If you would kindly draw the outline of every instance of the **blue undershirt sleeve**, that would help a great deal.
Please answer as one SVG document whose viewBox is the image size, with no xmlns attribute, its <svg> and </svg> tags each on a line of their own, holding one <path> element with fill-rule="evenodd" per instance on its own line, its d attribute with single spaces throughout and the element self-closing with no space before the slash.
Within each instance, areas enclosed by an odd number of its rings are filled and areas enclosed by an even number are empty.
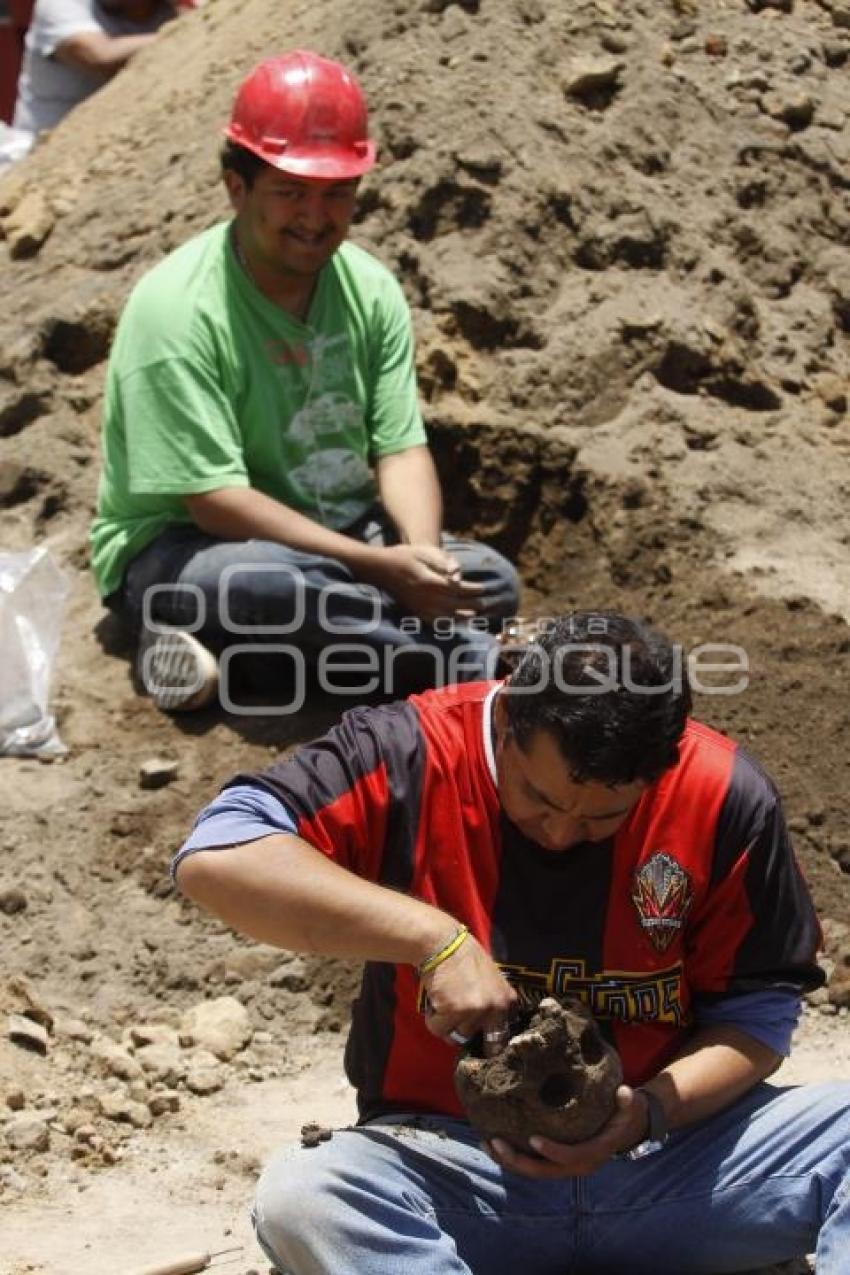
<svg viewBox="0 0 850 1275">
<path fill-rule="evenodd" d="M 173 858 L 170 870 L 173 881 L 178 865 L 191 854 L 201 850 L 220 849 L 284 832 L 297 832 L 296 824 L 288 810 L 267 790 L 247 783 L 227 788 L 216 796 L 200 813 L 189 836 Z"/>
<path fill-rule="evenodd" d="M 792 1036 L 798 1022 L 802 1008 L 801 997 L 792 991 L 767 989 L 705 1002 L 696 1001 L 694 1007 L 697 1026 L 722 1025 L 735 1027 L 779 1054 L 786 1056 L 790 1053 Z"/>
</svg>

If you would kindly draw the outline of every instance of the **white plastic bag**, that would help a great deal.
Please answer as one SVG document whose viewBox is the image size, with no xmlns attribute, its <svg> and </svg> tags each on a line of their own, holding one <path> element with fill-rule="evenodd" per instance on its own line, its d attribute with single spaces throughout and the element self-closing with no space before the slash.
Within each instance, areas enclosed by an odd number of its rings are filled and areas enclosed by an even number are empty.
<svg viewBox="0 0 850 1275">
<path fill-rule="evenodd" d="M 58 736 L 54 717 L 48 713 L 48 693 L 51 674 L 57 652 L 69 581 L 44 547 L 21 553 L 0 553 L 0 755 L 60 755 L 67 751 Z"/>
</svg>

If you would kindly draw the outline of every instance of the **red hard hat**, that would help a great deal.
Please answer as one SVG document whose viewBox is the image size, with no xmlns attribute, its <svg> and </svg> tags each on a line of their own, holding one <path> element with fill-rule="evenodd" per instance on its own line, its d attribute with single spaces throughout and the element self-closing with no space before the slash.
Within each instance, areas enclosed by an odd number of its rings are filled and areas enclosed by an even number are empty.
<svg viewBox="0 0 850 1275">
<path fill-rule="evenodd" d="M 355 78 L 340 64 L 303 49 L 261 62 L 239 87 L 226 136 L 278 169 L 299 176 L 331 180 L 346 180 L 358 177 L 374 166 L 377 146 L 367 138 L 367 111 L 362 92 Z"/>
</svg>

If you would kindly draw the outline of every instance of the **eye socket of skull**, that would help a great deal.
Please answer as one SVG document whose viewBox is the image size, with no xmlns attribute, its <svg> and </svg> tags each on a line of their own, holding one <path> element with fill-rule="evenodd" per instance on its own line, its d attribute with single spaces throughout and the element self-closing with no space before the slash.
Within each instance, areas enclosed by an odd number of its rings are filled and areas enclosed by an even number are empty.
<svg viewBox="0 0 850 1275">
<path fill-rule="evenodd" d="M 604 1043 L 601 1034 L 594 1024 L 588 1024 L 581 1033 L 578 1044 L 582 1058 L 587 1065 L 595 1065 L 601 1061 L 605 1053 Z"/>
<path fill-rule="evenodd" d="M 548 1076 L 539 1089 L 539 1099 L 545 1106 L 553 1108 L 563 1108 L 577 1096 L 577 1089 L 574 1078 L 569 1072 L 557 1072 Z"/>
</svg>

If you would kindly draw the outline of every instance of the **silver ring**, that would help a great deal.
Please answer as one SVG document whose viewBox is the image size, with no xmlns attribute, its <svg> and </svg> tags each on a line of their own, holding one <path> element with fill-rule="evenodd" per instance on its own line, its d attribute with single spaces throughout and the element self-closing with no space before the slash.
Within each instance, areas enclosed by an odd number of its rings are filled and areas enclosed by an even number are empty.
<svg viewBox="0 0 850 1275">
<path fill-rule="evenodd" d="M 472 1038 L 454 1029 L 448 1033 L 448 1037 L 452 1042 L 461 1047 L 467 1045 Z"/>
<path fill-rule="evenodd" d="M 509 1038 L 510 1032 L 508 1027 L 484 1031 L 483 1038 L 485 1043 L 501 1043 Z"/>
</svg>

